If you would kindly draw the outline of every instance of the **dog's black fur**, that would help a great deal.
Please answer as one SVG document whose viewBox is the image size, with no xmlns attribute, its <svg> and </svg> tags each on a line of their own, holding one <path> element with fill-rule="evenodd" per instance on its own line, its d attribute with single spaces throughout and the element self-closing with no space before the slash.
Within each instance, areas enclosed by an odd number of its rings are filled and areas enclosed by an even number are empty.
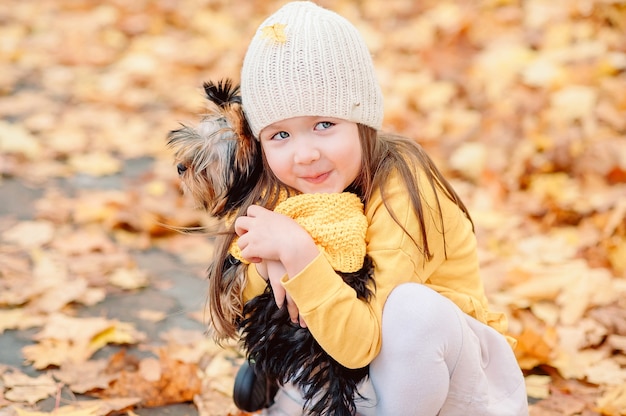
<svg viewBox="0 0 626 416">
<path fill-rule="evenodd" d="M 238 323 L 242 344 L 249 360 L 254 362 L 257 375 L 279 386 L 289 381 L 302 389 L 306 402 L 304 411 L 313 415 L 347 416 L 356 414 L 357 386 L 368 374 L 368 367 L 348 369 L 333 359 L 316 341 L 309 330 L 291 322 L 285 304 L 281 309 L 277 308 L 269 283 L 265 292 L 246 303 L 243 309 L 243 318 Z M 232 128 L 234 124 L 240 124 L 245 118 L 239 113 L 235 118 L 232 111 L 242 111 L 238 87 L 233 87 L 230 80 L 216 84 L 207 82 L 204 86 L 207 99 L 224 112 L 215 119 L 207 121 L 206 125 L 225 126 L 224 119 L 239 136 L 233 139 L 232 135 L 224 139 L 233 142 L 225 146 L 214 142 L 222 140 L 217 132 L 196 131 L 186 126 L 170 133 L 170 145 L 178 146 L 181 160 L 177 167 L 183 180 L 195 181 L 191 194 L 213 215 L 222 218 L 236 211 L 246 198 L 244 194 L 254 188 L 258 173 L 258 166 L 237 166 L 221 181 L 211 180 L 211 170 L 205 162 L 199 172 L 188 172 L 194 169 L 194 160 L 214 160 L 218 157 L 226 157 L 231 161 L 246 160 L 251 162 L 260 156 L 258 143 L 246 143 L 247 139 L 255 141 L 246 125 Z M 366 256 L 362 269 L 354 273 L 339 273 L 347 284 L 353 288 L 358 298 L 367 300 L 371 297 L 374 286 L 372 261 Z M 221 266 L 221 280 L 228 280 L 245 271 L 244 265 L 229 254 Z M 228 288 L 231 282 L 222 281 L 219 287 Z M 208 189 L 203 193 L 203 187 L 221 187 L 226 189 Z M 221 153 L 217 155 L 198 154 L 212 151 Z M 224 155 L 224 149 L 231 154 Z"/>
<path fill-rule="evenodd" d="M 355 400 L 358 396 L 357 389 L 360 382 L 368 376 L 368 367 L 356 369 L 348 369 L 336 361 L 325 352 L 313 337 L 309 330 L 291 322 L 286 306 L 285 304 L 278 310 L 269 284 L 265 292 L 246 303 L 244 310 L 244 318 L 240 324 L 243 344 L 247 351 L 248 358 L 254 361 L 258 374 L 263 375 L 274 383 L 282 384 L 286 382 L 294 383 L 302 389 L 306 403 L 305 408 L 309 414 L 316 415 L 350 416 L 356 413 Z M 371 259 L 366 256 L 363 267 L 360 271 L 353 273 L 339 273 L 345 281 L 354 289 L 358 297 L 365 300 L 369 299 L 372 294 L 369 282 L 373 282 L 372 265 Z"/>
</svg>

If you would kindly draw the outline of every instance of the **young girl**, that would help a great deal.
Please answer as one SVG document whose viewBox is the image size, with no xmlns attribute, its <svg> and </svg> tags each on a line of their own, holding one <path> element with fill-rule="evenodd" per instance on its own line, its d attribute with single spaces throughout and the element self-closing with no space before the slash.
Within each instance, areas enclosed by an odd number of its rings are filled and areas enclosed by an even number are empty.
<svg viewBox="0 0 626 416">
<path fill-rule="evenodd" d="M 252 205 L 234 222 L 242 257 L 249 261 L 243 301 L 262 293 L 269 279 L 279 305 L 286 301 L 292 321 L 308 328 L 323 348 L 337 361 L 350 369 L 370 365 L 369 381 L 361 390 L 367 400 L 359 401 L 359 414 L 392 415 L 446 415 L 515 416 L 528 414 L 524 380 L 513 353 L 514 340 L 503 335 L 506 328 L 505 316 L 490 311 L 480 276 L 473 225 L 465 206 L 419 145 L 412 140 L 380 132 L 383 118 L 383 101 L 370 55 L 356 28 L 339 15 L 303 0 L 286 4 L 262 24 L 249 45 L 241 73 L 242 104 L 254 136 L 259 140 L 263 155 L 262 187 L 256 199 L 263 202 L 268 189 L 305 193 L 337 193 L 347 190 L 357 194 L 364 203 L 368 226 L 366 238 L 367 252 L 374 262 L 375 295 L 368 301 L 361 300 L 333 269 L 308 234 L 298 223 L 264 205 Z M 302 395 L 288 384 L 279 390 L 267 415 L 302 415 Z M 212 318 L 223 335 L 233 335 L 234 324 L 217 315 Z"/>
</svg>

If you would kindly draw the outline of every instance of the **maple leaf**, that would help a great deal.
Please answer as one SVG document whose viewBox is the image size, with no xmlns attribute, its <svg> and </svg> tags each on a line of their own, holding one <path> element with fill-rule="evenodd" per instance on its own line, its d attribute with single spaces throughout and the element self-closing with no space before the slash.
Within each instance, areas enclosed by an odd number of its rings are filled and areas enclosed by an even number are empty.
<svg viewBox="0 0 626 416">
<path fill-rule="evenodd" d="M 85 347 L 81 346 L 77 347 L 68 340 L 44 339 L 33 345 L 28 345 L 22 348 L 22 354 L 26 363 L 31 365 L 36 369 L 40 370 L 48 368 L 50 366 L 59 366 L 68 361 L 85 361 L 91 354 L 85 351 Z"/>
<path fill-rule="evenodd" d="M 32 411 L 15 407 L 13 408 L 18 416 L 98 416 L 112 414 L 123 411 L 137 404 L 140 399 L 132 398 L 121 398 L 117 399 L 97 400 L 92 400 L 71 405 L 59 407 L 50 412 Z"/>
<path fill-rule="evenodd" d="M 4 385 L 5 391 L 4 395 L 6 399 L 15 402 L 23 402 L 33 404 L 57 393 L 59 387 L 50 374 L 45 374 L 35 377 L 31 377 L 18 371 L 14 371 L 9 373 L 5 373 L 1 375 L 2 381 Z"/>
<path fill-rule="evenodd" d="M 91 360 L 86 362 L 76 363 L 64 361 L 58 370 L 51 371 L 52 376 L 59 381 L 67 385 L 73 392 L 81 394 L 94 389 L 106 389 L 111 381 L 115 378 L 115 375 L 106 373 L 107 360 L 101 359 L 99 360 Z"/>
<path fill-rule="evenodd" d="M 75 406 L 64 406 L 57 409 L 53 412 L 49 412 L 31 411 L 23 409 L 16 407 L 15 409 L 17 416 L 47 416 L 51 415 L 60 416 L 99 416 L 99 406 L 94 406 L 87 408 L 83 408 Z"/>
<path fill-rule="evenodd" d="M 25 346 L 22 350 L 25 359 L 38 369 L 42 369 L 52 365 L 57 367 L 65 362 L 83 362 L 90 358 L 95 352 L 110 343 L 117 344 L 134 344 L 145 338 L 144 334 L 137 332 L 131 324 L 103 318 L 77 318 L 69 317 L 59 314 L 53 314 L 41 331 L 34 336 L 35 340 L 39 341 L 38 344 Z"/>
</svg>

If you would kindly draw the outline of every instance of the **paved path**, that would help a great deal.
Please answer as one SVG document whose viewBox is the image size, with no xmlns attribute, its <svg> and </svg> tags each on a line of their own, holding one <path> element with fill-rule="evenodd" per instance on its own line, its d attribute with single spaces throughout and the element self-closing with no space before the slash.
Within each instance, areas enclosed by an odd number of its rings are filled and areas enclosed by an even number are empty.
<svg viewBox="0 0 626 416">
<path fill-rule="evenodd" d="M 190 329 L 204 331 L 203 325 L 187 314 L 201 310 L 205 301 L 206 283 L 173 255 L 162 250 L 154 248 L 146 251 L 137 251 L 132 254 L 139 267 L 148 271 L 152 279 L 150 287 L 137 291 L 108 295 L 102 302 L 90 307 L 78 307 L 78 317 L 89 316 L 100 316 L 134 323 L 138 330 L 146 334 L 148 344 L 158 343 L 160 333 L 173 328 Z M 0 219 L 7 217 L 20 220 L 32 219 L 35 212 L 33 203 L 43 195 L 44 187 L 28 187 L 18 180 L 9 178 L 0 182 Z M 52 181 L 68 196 L 80 189 L 123 189 L 125 182 L 138 176 L 150 169 L 151 163 L 147 158 L 128 161 L 122 174 L 103 178 L 80 176 L 69 179 Z M 34 375 L 38 373 L 32 367 L 22 366 L 21 348 L 32 343 L 31 338 L 39 329 L 18 331 L 5 331 L 0 337 L 0 364 L 5 364 L 19 368 L 27 374 Z M 188 403 L 148 409 L 136 409 L 135 413 L 145 416 L 168 415 L 198 415 L 195 405 Z M 138 312 L 146 309 L 162 312 L 168 316 L 163 320 L 155 323 L 133 318 L 138 316 Z M 105 357 L 119 349 L 109 345 L 95 354 L 94 358 Z M 43 409 L 51 409 L 54 405 L 54 399 L 48 399 L 37 404 Z M 62 392 L 63 396 L 72 401 L 76 397 L 69 392 Z M 167 282 L 167 285 L 159 285 L 158 282 Z M 133 354 L 141 352 L 133 350 Z"/>
</svg>

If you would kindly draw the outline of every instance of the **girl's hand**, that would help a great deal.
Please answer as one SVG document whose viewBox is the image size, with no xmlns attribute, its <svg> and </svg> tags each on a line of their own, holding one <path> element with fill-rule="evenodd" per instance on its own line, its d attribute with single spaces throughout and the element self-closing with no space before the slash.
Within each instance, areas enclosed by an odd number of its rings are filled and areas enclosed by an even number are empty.
<svg viewBox="0 0 626 416">
<path fill-rule="evenodd" d="M 238 243 L 242 256 L 249 261 L 253 262 L 266 261 L 278 261 L 282 263 L 289 278 L 295 276 L 320 253 L 309 233 L 292 219 L 284 215 L 273 212 L 257 205 L 248 207 L 247 215 L 237 218 L 235 222 L 235 232 L 239 235 Z"/>
<path fill-rule="evenodd" d="M 278 308 L 281 308 L 285 301 L 287 302 L 287 308 L 291 320 L 294 324 L 299 322 L 301 327 L 306 327 L 306 323 L 304 321 L 299 315 L 299 311 L 297 306 L 291 297 L 286 292 L 281 282 L 282 277 L 287 273 L 282 263 L 275 261 L 266 261 L 267 268 L 269 279 Z"/>
<path fill-rule="evenodd" d="M 299 322 L 302 327 L 307 327 L 300 315 L 297 307 L 282 285 L 281 280 L 286 273 L 289 279 L 296 275 L 318 255 L 319 251 L 310 235 L 294 220 L 284 215 L 276 213 L 259 206 L 250 206 L 246 216 L 239 217 L 235 222 L 235 232 L 239 235 L 238 243 L 242 256 L 251 262 L 257 263 L 257 268 L 266 271 L 272 287 L 277 306 L 281 307 L 286 300 L 291 322 Z"/>
</svg>

